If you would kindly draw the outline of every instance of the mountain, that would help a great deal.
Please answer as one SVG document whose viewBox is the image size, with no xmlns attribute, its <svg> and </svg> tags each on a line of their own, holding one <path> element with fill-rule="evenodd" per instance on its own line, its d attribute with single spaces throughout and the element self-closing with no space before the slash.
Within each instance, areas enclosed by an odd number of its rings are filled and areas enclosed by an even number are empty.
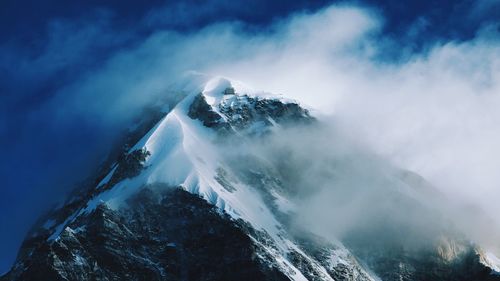
<svg viewBox="0 0 500 281">
<path fill-rule="evenodd" d="M 294 139 L 297 135 L 288 131 L 308 134 L 308 130 L 323 131 L 322 122 L 296 101 L 250 90 L 240 83 L 223 78 L 213 78 L 206 82 L 183 85 L 180 95 L 147 112 L 116 151 L 91 183 L 77 190 L 62 204 L 40 219 L 25 239 L 15 264 L 0 280 L 356 280 L 500 280 L 500 262 L 493 254 L 485 252 L 453 226 L 430 202 L 441 198 L 437 191 L 416 174 L 395 168 L 366 168 L 365 163 L 371 162 L 369 155 L 356 159 L 326 155 L 317 174 L 337 173 L 331 177 L 333 183 L 360 178 L 383 179 L 371 192 L 370 201 L 361 201 L 361 209 L 371 214 L 333 239 L 300 223 L 300 198 L 312 198 L 321 190 L 315 173 L 305 174 L 306 168 L 319 160 L 314 157 L 293 157 L 296 150 L 308 151 L 306 147 L 275 146 L 258 148 L 281 138 Z M 363 184 L 353 184 L 349 190 L 342 190 L 331 204 L 352 200 L 365 189 L 357 189 Z M 324 215 L 345 216 L 348 222 L 350 212 Z M 384 202 L 383 208 L 373 208 L 374 202 Z"/>
</svg>

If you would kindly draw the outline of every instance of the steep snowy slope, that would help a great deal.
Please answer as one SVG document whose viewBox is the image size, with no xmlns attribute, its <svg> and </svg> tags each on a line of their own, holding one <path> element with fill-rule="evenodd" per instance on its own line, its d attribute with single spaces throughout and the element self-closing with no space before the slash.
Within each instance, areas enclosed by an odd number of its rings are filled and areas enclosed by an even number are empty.
<svg viewBox="0 0 500 281">
<path fill-rule="evenodd" d="M 493 258 L 479 260 L 485 255 L 477 255 L 473 245 L 449 235 L 442 244 L 452 245 L 451 253 L 436 246 L 442 255 L 432 256 L 433 261 L 424 264 L 426 253 L 397 250 L 400 244 L 380 239 L 378 229 L 360 229 L 345 239 L 327 240 L 290 224 L 296 208 L 292 199 L 295 192 L 287 179 L 272 163 L 241 151 L 243 158 L 229 159 L 220 151 L 244 148 L 245 142 L 265 137 L 287 127 L 316 125 L 317 121 L 309 112 L 294 101 L 253 91 L 240 83 L 221 78 L 213 78 L 203 85 L 187 86 L 188 94 L 113 164 L 94 186 L 69 199 L 64 205 L 43 219 L 26 240 L 14 268 L 1 280 L 141 280 L 312 280 L 379 280 L 431 280 L 439 275 L 444 280 L 496 280 L 490 268 L 496 269 Z M 391 184 L 379 194 L 394 196 L 399 203 L 421 212 L 429 212 L 425 206 L 425 194 L 405 183 Z M 378 237 L 376 241 L 366 239 L 366 233 Z M 464 276 L 470 279 L 456 279 L 457 274 Z M 235 148 L 231 147 L 234 142 L 242 144 Z M 394 224 L 395 229 L 406 225 Z M 443 262 L 445 255 L 450 263 Z"/>
</svg>

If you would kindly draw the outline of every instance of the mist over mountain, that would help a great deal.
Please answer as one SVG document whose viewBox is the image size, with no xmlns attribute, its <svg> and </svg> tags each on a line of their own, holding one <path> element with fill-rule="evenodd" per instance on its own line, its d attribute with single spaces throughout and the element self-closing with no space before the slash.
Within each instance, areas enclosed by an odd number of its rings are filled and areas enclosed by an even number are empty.
<svg viewBox="0 0 500 281">
<path fill-rule="evenodd" d="M 0 133 L 2 145 L 8 148 L 1 173 L 7 181 L 0 197 L 2 234 L 0 240 L 6 256 L 1 258 L 7 280 L 29 280 L 41 274 L 48 280 L 113 280 L 128 278 L 135 280 L 224 280 L 223 266 L 199 272 L 195 263 L 209 263 L 217 249 L 227 249 L 229 266 L 242 262 L 249 271 L 234 274 L 256 279 L 364 280 L 495 280 L 500 264 L 498 201 L 500 180 L 497 170 L 500 159 L 498 120 L 500 74 L 497 4 L 493 1 L 451 4 L 450 19 L 463 14 L 471 23 L 466 32 L 453 19 L 440 22 L 428 10 L 419 17 L 397 18 L 396 6 L 361 3 L 280 5 L 266 12 L 276 17 L 250 15 L 240 6 L 216 2 L 202 6 L 189 2 L 121 13 L 135 26 L 131 28 L 124 19 L 119 25 L 113 6 L 92 10 L 82 19 L 59 18 L 46 25 L 47 38 L 34 40 L 33 50 L 20 48 L 15 37 L 0 46 L 1 69 L 7 70 L 2 88 Z M 204 247 L 206 240 L 192 241 L 173 234 L 183 229 L 179 219 L 191 222 L 193 233 L 212 233 L 217 242 L 212 250 Z M 150 244 L 136 248 L 138 237 L 166 246 L 155 252 Z M 179 226 L 152 228 L 162 217 Z M 213 228 L 197 228 L 197 221 L 214 220 Z M 172 213 L 173 208 L 199 209 L 198 213 Z M 120 261 L 111 265 L 95 257 L 100 254 Z M 431 11 L 443 13 L 444 1 Z M 144 211 L 153 206 L 164 211 L 154 213 Z M 23 240 L 16 262 L 10 265 Z M 121 253 L 112 252 L 118 245 L 125 250 Z M 440 24 L 456 32 L 444 32 Z M 237 245 L 246 251 L 236 253 Z M 129 270 L 130 276 L 118 275 Z"/>
<path fill-rule="evenodd" d="M 191 73 L 167 99 L 162 99 L 133 126 L 121 146 L 86 184 L 74 190 L 68 198 L 38 220 L 26 237 L 13 268 L 3 276 L 3 280 L 107 280 L 111 279 L 156 280 L 228 280 L 235 278 L 269 280 L 494 280 L 499 278 L 498 247 L 492 238 L 498 235 L 494 221 L 480 209 L 468 217 L 458 216 L 454 211 L 463 209 L 459 203 L 443 194 L 418 174 L 395 166 L 388 160 L 374 153 L 362 143 L 351 139 L 335 126 L 336 120 L 316 115 L 293 100 L 254 90 L 239 81 Z M 490 224 L 482 224 L 476 219 L 482 219 Z"/>
</svg>

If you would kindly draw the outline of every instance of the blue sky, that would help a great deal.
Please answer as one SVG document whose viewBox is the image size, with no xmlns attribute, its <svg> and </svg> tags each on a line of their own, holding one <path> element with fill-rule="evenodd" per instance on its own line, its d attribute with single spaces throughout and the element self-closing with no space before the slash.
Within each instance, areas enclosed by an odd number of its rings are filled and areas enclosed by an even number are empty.
<svg viewBox="0 0 500 281">
<path fill-rule="evenodd" d="M 333 4 L 357 7 L 370 14 L 369 21 L 374 18 L 376 27 L 361 27 L 372 33 L 370 40 L 352 45 L 360 52 L 368 52 L 367 44 L 378 44 L 369 59 L 382 64 L 403 64 L 418 57 L 428 57 L 436 45 L 467 43 L 481 35 L 483 41 L 499 37 L 500 2 L 494 0 L 472 1 L 421 1 L 373 0 L 346 2 L 324 1 L 249 1 L 147 1 L 131 2 L 114 0 L 108 1 L 50 1 L 2 1 L 0 7 L 0 69 L 3 74 L 0 79 L 0 143 L 5 150 L 0 165 L 0 176 L 4 179 L 0 192 L 0 272 L 8 270 L 26 231 L 43 209 L 61 197 L 77 182 L 89 175 L 112 145 L 117 135 L 146 101 L 128 103 L 130 88 L 145 86 L 143 92 L 159 90 L 141 76 L 158 78 L 175 75 L 173 66 L 183 63 L 180 47 L 189 47 L 191 42 L 204 42 L 208 44 L 211 30 L 229 31 L 229 45 L 234 41 L 247 42 L 251 38 L 269 43 L 266 35 L 280 30 L 280 23 L 295 15 L 311 15 Z M 367 18 L 346 16 L 338 25 L 356 29 L 358 22 Z M 188 66 L 209 64 L 222 55 L 215 50 L 208 51 L 214 54 L 212 59 L 202 58 Z M 158 61 L 160 56 L 169 58 L 170 69 L 164 72 Z M 235 53 L 234 58 L 239 59 L 248 53 L 227 49 Z M 125 84 L 126 78 L 132 78 L 138 83 Z M 234 37 L 234 29 L 245 35 Z M 313 27 L 320 33 L 322 25 Z M 248 50 L 253 56 L 256 50 Z"/>
</svg>

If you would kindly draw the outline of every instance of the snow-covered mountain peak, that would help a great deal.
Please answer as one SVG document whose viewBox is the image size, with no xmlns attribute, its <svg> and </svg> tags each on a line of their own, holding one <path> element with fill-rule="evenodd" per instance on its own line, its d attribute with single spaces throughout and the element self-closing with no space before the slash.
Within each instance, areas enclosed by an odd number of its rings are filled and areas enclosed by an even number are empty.
<svg viewBox="0 0 500 281">
<path fill-rule="evenodd" d="M 185 104 L 189 104 L 187 114 L 190 118 L 200 120 L 204 126 L 215 130 L 220 134 L 229 134 L 260 135 L 268 133 L 271 129 L 277 126 L 285 126 L 288 124 L 295 124 L 311 122 L 313 119 L 310 115 L 308 110 L 300 106 L 298 102 L 278 96 L 271 95 L 263 92 L 258 92 L 249 88 L 242 83 L 228 80 L 229 79 L 217 77 L 208 81 L 202 92 L 189 99 Z"/>
<path fill-rule="evenodd" d="M 338 239 L 323 239 L 305 229 L 290 226 L 295 211 L 291 184 L 286 177 L 303 171 L 282 171 L 242 148 L 236 159 L 229 159 L 221 152 L 231 149 L 231 141 L 245 144 L 270 135 L 290 126 L 306 126 L 319 122 L 296 101 L 254 90 L 240 82 L 222 77 L 210 78 L 197 74 L 196 79 L 180 81 L 178 85 L 186 95 L 163 116 L 126 147 L 122 154 L 97 178 L 94 185 L 67 200 L 63 206 L 45 217 L 26 240 L 17 263 L 7 280 L 41 280 L 37 270 L 49 266 L 48 280 L 117 280 L 121 279 L 142 280 L 200 280 L 199 271 L 207 270 L 221 275 L 208 280 L 235 280 L 225 275 L 233 271 L 253 269 L 247 280 L 346 280 L 359 281 L 378 280 L 377 274 L 393 274 L 394 280 L 428 280 L 427 269 L 417 268 L 422 257 L 417 253 L 396 252 L 396 255 L 409 256 L 408 260 L 394 260 L 393 252 L 386 252 L 385 240 L 373 242 L 363 237 L 360 248 L 354 243 L 347 247 Z M 404 193 L 396 193 L 395 200 L 409 203 L 418 211 L 427 212 L 424 206 Z M 463 249 L 463 253 L 473 255 L 469 245 L 454 241 L 452 237 L 446 246 Z M 219 268 L 210 262 L 221 254 L 224 250 L 224 258 L 217 261 L 231 268 Z M 481 263 L 496 270 L 498 262 L 491 257 Z M 459 273 L 478 274 L 465 266 Z M 391 184 L 399 179 L 388 178 L 384 183 Z M 402 245 L 387 245 L 399 250 Z M 203 268 L 192 270 L 201 263 Z M 469 262 L 476 264 L 473 256 Z M 333 165 L 342 165 L 337 160 Z M 437 267 L 446 266 L 438 262 Z M 211 245 L 217 245 L 215 252 Z"/>
</svg>

